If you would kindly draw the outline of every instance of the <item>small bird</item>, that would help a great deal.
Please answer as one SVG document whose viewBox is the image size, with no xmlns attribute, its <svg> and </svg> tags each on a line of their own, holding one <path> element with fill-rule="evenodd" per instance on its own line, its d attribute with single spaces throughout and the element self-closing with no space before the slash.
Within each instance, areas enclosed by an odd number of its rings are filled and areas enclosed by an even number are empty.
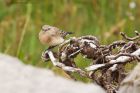
<svg viewBox="0 0 140 93">
<path fill-rule="evenodd" d="M 64 42 L 64 38 L 69 34 L 72 34 L 72 32 L 66 32 L 62 30 L 59 29 L 59 28 L 48 25 L 43 25 L 41 31 L 39 33 L 39 39 L 42 44 L 50 46 L 49 47 L 49 49 L 54 47 Z"/>
</svg>

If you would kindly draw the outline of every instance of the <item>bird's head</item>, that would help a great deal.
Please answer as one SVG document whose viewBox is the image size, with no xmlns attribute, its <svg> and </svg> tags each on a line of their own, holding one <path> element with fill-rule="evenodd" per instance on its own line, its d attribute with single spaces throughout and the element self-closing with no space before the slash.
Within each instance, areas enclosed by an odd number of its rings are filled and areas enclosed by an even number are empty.
<svg viewBox="0 0 140 93">
<path fill-rule="evenodd" d="M 47 31 L 51 30 L 53 27 L 49 25 L 43 25 L 42 27 L 42 31 L 46 32 Z"/>
</svg>

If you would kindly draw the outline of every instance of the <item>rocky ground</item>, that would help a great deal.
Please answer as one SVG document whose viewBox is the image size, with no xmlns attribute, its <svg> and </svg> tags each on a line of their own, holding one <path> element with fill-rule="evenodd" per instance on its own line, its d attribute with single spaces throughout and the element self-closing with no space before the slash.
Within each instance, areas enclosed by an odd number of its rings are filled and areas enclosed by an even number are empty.
<svg viewBox="0 0 140 93">
<path fill-rule="evenodd" d="M 21 62 L 21 61 L 16 58 L 7 55 L 1 54 L 0 55 L 0 93 L 105 93 L 105 92 L 102 88 L 95 84 L 86 84 L 79 82 L 77 82 L 65 79 L 54 74 L 52 71 L 45 69 L 34 67 L 30 65 L 26 65 Z"/>
</svg>

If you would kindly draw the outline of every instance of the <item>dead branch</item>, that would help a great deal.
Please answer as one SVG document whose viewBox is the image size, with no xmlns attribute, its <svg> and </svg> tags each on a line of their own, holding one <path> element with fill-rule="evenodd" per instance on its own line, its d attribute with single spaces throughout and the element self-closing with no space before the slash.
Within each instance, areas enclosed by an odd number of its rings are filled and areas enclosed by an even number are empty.
<svg viewBox="0 0 140 93">
<path fill-rule="evenodd" d="M 122 33 L 121 34 L 125 40 L 116 41 L 108 45 L 101 45 L 98 39 L 94 36 L 89 35 L 76 38 L 77 37 L 73 37 L 65 41 L 58 47 L 58 51 L 54 52 L 55 51 L 51 50 L 50 49 L 44 52 L 43 51 L 42 58 L 46 61 L 51 60 L 52 64 L 57 67 L 58 67 L 67 72 L 70 73 L 76 72 L 77 73 L 81 76 L 84 77 L 86 77 L 94 81 L 105 89 L 106 89 L 107 93 L 117 93 L 119 87 L 122 80 L 127 76 L 127 72 L 125 68 L 125 66 L 127 63 L 131 63 L 132 64 L 136 61 L 140 62 L 140 47 L 139 45 L 140 33 L 136 31 L 135 30 L 136 36 L 129 38 L 126 34 Z M 75 60 L 74 60 L 80 53 L 84 58 L 91 59 L 91 65 L 85 68 L 80 68 L 75 64 Z"/>
<path fill-rule="evenodd" d="M 139 39 L 140 39 L 140 34 L 137 30 L 136 32 L 135 30 L 136 36 L 131 38 L 132 37 L 128 37 L 125 33 L 121 32 L 121 34 L 124 38 L 125 39 L 129 41 L 133 41 Z"/>
</svg>

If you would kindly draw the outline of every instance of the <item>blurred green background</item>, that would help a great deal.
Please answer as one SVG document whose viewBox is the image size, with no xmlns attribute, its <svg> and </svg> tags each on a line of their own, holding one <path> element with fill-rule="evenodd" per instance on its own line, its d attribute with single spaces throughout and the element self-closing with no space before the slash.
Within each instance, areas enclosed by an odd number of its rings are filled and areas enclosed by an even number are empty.
<svg viewBox="0 0 140 93">
<path fill-rule="evenodd" d="M 22 60 L 25 64 L 30 64 L 41 67 L 52 68 L 51 63 L 44 63 L 41 59 L 41 55 L 42 51 L 47 47 L 42 45 L 41 45 L 38 39 L 38 34 L 40 30 L 42 25 L 46 24 L 55 26 L 65 31 L 69 31 L 74 32 L 74 36 L 80 36 L 89 34 L 98 37 L 101 42 L 101 44 L 108 44 L 114 41 L 114 40 L 118 40 L 121 39 L 119 32 L 121 31 L 125 32 L 130 36 L 134 35 L 134 30 L 140 30 L 140 0 L 39 0 L 0 0 L 0 52 L 12 55 L 17 57 Z M 83 59 L 79 56 L 76 60 L 78 64 L 82 67 L 87 66 L 86 62 L 82 62 L 84 61 L 88 61 L 90 60 Z"/>
</svg>

